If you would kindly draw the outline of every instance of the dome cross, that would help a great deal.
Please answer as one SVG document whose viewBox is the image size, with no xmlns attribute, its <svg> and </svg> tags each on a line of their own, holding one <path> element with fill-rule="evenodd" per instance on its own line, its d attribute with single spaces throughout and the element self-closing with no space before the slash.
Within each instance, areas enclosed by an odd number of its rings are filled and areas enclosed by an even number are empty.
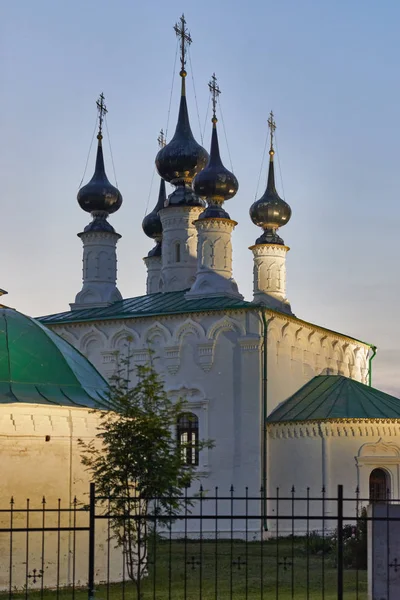
<svg viewBox="0 0 400 600">
<path fill-rule="evenodd" d="M 192 39 L 188 30 L 186 27 L 186 21 L 183 13 L 179 20 L 180 22 L 175 24 L 174 30 L 178 38 L 180 38 L 181 68 L 180 76 L 184 77 L 186 76 L 185 65 L 186 65 L 186 61 L 187 47 L 192 43 Z"/>
<path fill-rule="evenodd" d="M 106 106 L 105 103 L 105 97 L 103 93 L 101 93 L 98 100 L 97 99 L 96 104 L 98 109 L 99 117 L 99 128 L 98 137 L 102 135 L 102 131 L 103 121 L 108 111 Z"/>
<path fill-rule="evenodd" d="M 275 123 L 273 111 L 271 109 L 270 115 L 268 120 L 268 124 L 270 132 L 270 153 L 274 152 L 273 143 L 274 133 L 276 129 L 276 123 Z"/>
<path fill-rule="evenodd" d="M 166 140 L 165 135 L 163 129 L 161 129 L 160 132 L 159 137 L 158 135 L 157 141 L 159 145 L 160 148 L 162 148 L 166 146 Z"/>
<path fill-rule="evenodd" d="M 218 96 L 222 93 L 217 83 L 217 79 L 215 73 L 213 73 L 213 74 L 210 81 L 208 85 L 211 93 L 212 95 L 213 117 L 213 121 L 215 120 L 216 122 L 216 110 L 217 100 Z"/>
</svg>

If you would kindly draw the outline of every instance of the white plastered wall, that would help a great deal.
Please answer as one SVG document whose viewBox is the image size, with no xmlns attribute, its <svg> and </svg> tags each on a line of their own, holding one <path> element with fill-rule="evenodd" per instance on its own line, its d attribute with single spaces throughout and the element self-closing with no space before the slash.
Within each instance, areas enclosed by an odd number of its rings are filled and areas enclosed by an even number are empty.
<svg viewBox="0 0 400 600">
<path fill-rule="evenodd" d="M 130 353 L 133 363 L 144 364 L 149 358 L 149 347 L 155 351 L 157 359 L 155 365 L 164 378 L 166 388 L 172 397 L 185 396 L 190 410 L 198 416 L 201 438 L 214 440 L 215 448 L 201 453 L 199 471 L 206 479 L 205 484 L 210 491 L 217 485 L 220 491 L 226 491 L 233 485 L 237 494 L 243 492 L 246 486 L 257 494 L 261 485 L 263 410 L 262 385 L 263 374 L 262 347 L 263 343 L 261 314 L 255 309 L 191 314 L 64 325 L 52 327 L 86 355 L 104 376 L 111 377 L 115 371 L 118 353 Z M 271 412 L 274 408 L 316 375 L 323 373 L 343 374 L 366 383 L 368 347 L 361 343 L 303 322 L 295 318 L 267 311 L 268 329 L 268 373 L 267 413 Z"/>
<path fill-rule="evenodd" d="M 293 486 L 296 497 L 306 497 L 308 487 L 310 498 L 322 498 L 322 489 L 325 488 L 326 498 L 337 498 L 338 485 L 343 485 L 344 497 L 352 501 L 345 502 L 345 516 L 355 515 L 357 505 L 356 501 L 358 488 L 359 510 L 368 503 L 370 474 L 376 468 L 380 468 L 387 472 L 390 493 L 392 498 L 398 500 L 400 496 L 400 482 L 399 478 L 400 460 L 400 422 L 387 420 L 364 420 L 351 420 L 269 424 L 267 435 L 268 488 L 269 496 L 276 496 L 278 487 L 280 497 L 290 496 Z M 326 529 L 335 529 L 334 521 L 329 522 L 329 514 L 338 514 L 335 502 L 327 501 L 325 505 Z M 322 515 L 322 502 L 310 501 L 310 513 L 317 515 Z M 280 514 L 292 511 L 290 502 L 281 502 L 279 508 Z M 296 502 L 296 509 L 305 515 L 306 503 Z M 272 502 L 269 509 L 273 515 L 276 510 L 276 503 Z M 321 522 L 313 522 L 312 529 L 321 528 Z M 273 532 L 275 525 L 272 518 L 269 526 Z"/>
<path fill-rule="evenodd" d="M 73 508 L 76 496 L 76 526 L 88 526 L 88 512 L 81 513 L 79 509 L 89 501 L 90 476 L 81 463 L 81 450 L 78 445 L 78 439 L 89 441 L 96 436 L 99 415 L 88 409 L 23 403 L 17 404 L 5 404 L 0 406 L 0 440 L 1 464 L 0 508 L 8 510 L 13 496 L 13 528 L 27 526 L 27 499 L 29 499 L 30 515 L 29 528 L 42 527 L 43 512 L 32 512 L 43 507 L 43 496 L 46 509 L 58 509 L 59 501 L 61 509 Z M 88 532 L 84 531 L 75 534 L 64 531 L 60 533 L 60 562 L 59 585 L 71 585 L 75 575 L 75 585 L 86 585 L 88 573 Z M 57 550 L 58 538 L 56 532 L 47 532 L 44 537 L 43 580 L 44 587 L 55 587 L 57 580 Z M 13 533 L 12 576 L 13 588 L 22 588 L 26 581 L 26 533 Z M 96 580 L 104 579 L 107 561 L 107 541 L 106 522 L 97 522 L 96 535 Z M 0 589 L 9 589 L 10 535 L 3 533 L 0 537 Z M 29 549 L 28 572 L 42 570 L 42 532 L 29 533 Z M 58 516 L 62 527 L 69 527 L 74 521 L 74 512 L 45 512 L 45 527 L 58 527 Z M 110 547 L 110 579 L 116 581 L 121 579 L 122 559 L 113 542 Z M 10 527 L 10 514 L 6 512 L 0 515 L 1 527 Z M 35 583 L 29 578 L 31 589 L 40 589 L 41 578 Z M 76 549 L 74 567 L 74 544 Z M 26 512 L 17 512 L 22 508 Z"/>
</svg>

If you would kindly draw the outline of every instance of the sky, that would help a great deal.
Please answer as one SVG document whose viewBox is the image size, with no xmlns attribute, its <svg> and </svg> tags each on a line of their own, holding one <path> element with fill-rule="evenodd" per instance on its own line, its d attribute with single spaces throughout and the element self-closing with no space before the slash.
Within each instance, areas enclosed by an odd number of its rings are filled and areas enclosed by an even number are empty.
<svg viewBox="0 0 400 600">
<path fill-rule="evenodd" d="M 0 10 L 0 160 L 2 248 L 0 287 L 10 292 L 4 303 L 33 316 L 68 310 L 81 286 L 82 245 L 77 235 L 91 219 L 80 208 L 75 198 L 88 161 L 83 183 L 88 182 L 94 170 L 95 144 L 91 145 L 96 116 L 96 98 L 104 91 L 108 108 L 107 123 L 116 176 L 115 181 L 108 138 L 104 143 L 107 174 L 124 196 L 123 206 L 110 220 L 122 237 L 118 244 L 118 287 L 125 298 L 145 294 L 146 271 L 142 259 L 153 245 L 140 228 L 145 211 L 156 203 L 158 178 L 153 169 L 159 130 L 168 128 L 168 139 L 173 135 L 179 102 L 179 65 L 174 66 L 177 46 L 173 26 L 184 11 L 192 38 L 187 83 L 188 106 L 194 136 L 208 148 L 211 134 L 208 82 L 213 72 L 217 74 L 226 139 L 221 118 L 219 122 L 221 153 L 226 166 L 232 167 L 240 183 L 239 193 L 225 207 L 238 224 L 233 236 L 235 278 L 245 299 L 252 298 L 252 252 L 248 250 L 260 233 L 249 218 L 248 208 L 265 187 L 267 161 L 262 165 L 269 111 L 273 108 L 277 126 L 277 188 L 292 208 L 292 219 L 279 233 L 291 249 L 287 259 L 287 294 L 297 317 L 377 345 L 378 352 L 373 364 L 373 386 L 400 396 L 400 322 L 397 311 L 400 288 L 399 260 L 399 129 L 400 81 L 398 75 L 400 2 L 388 0 L 379 4 L 370 0 L 282 0 L 278 2 L 225 0 L 133 2 L 129 0 L 20 0 L 2 3 Z"/>
</svg>

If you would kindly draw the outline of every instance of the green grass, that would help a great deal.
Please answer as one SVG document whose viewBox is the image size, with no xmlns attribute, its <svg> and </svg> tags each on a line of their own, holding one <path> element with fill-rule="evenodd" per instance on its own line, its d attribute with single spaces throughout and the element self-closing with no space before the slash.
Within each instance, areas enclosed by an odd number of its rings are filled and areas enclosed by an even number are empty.
<svg viewBox="0 0 400 600">
<path fill-rule="evenodd" d="M 262 543 L 258 542 L 222 541 L 215 542 L 181 541 L 158 541 L 152 552 L 148 577 L 142 581 L 141 592 L 143 600 L 201 600 L 228 599 L 237 600 L 276 599 L 287 600 L 292 599 L 333 600 L 337 598 L 337 571 L 334 564 L 334 556 L 307 555 L 304 540 L 281 539 Z M 367 600 L 367 571 L 349 570 L 344 571 L 345 600 Z M 96 599 L 101 600 L 119 600 L 123 598 L 123 584 L 96 586 Z M 130 583 L 125 583 L 125 600 L 136 599 L 136 588 Z M 60 590 L 59 600 L 72 600 L 72 589 Z M 43 596 L 45 600 L 56 600 L 56 591 L 44 590 Z M 87 590 L 75 590 L 75 600 L 84 600 L 87 596 Z M 30 592 L 29 597 L 36 600 L 40 598 L 40 592 Z M 24 599 L 24 593 L 14 593 L 15 600 Z M 276 565 L 284 562 L 285 556 L 287 565 L 286 571 L 283 564 Z M 237 565 L 240 556 L 240 570 Z"/>
</svg>

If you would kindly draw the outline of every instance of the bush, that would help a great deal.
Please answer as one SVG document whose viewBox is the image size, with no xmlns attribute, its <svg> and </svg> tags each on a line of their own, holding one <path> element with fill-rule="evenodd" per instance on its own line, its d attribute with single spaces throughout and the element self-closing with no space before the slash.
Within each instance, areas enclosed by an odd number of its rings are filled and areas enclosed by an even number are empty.
<svg viewBox="0 0 400 600">
<path fill-rule="evenodd" d="M 362 569 L 367 569 L 367 530 L 366 509 L 363 507 L 360 519 L 359 519 L 356 526 L 350 525 L 345 525 L 343 528 L 343 560 L 345 568 Z M 337 550 L 337 529 L 332 540 L 331 548 L 336 560 Z"/>
<path fill-rule="evenodd" d="M 306 541 L 306 549 L 310 554 L 315 555 L 321 555 L 329 553 L 332 551 L 332 540 L 330 536 L 324 535 L 326 536 L 321 535 L 318 531 L 313 531 L 308 534 Z"/>
</svg>

